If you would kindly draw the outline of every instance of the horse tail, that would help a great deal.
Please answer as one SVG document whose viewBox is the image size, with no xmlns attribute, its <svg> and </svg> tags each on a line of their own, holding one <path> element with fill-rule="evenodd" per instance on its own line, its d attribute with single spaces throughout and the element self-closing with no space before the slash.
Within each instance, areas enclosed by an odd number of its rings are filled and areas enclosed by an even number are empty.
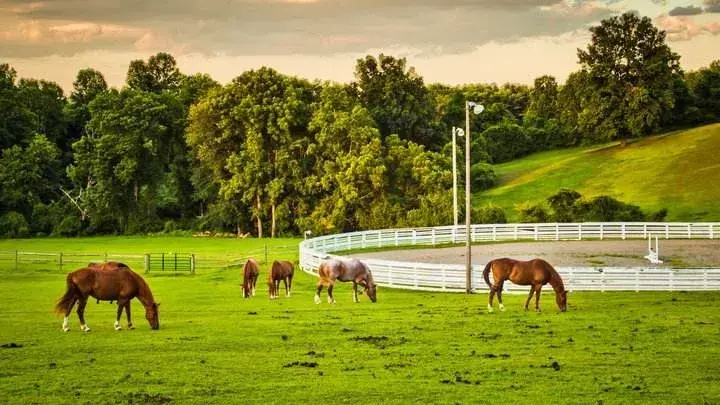
<svg viewBox="0 0 720 405">
<path fill-rule="evenodd" d="M 483 271 L 483 277 L 490 290 L 494 289 L 493 288 L 492 284 L 490 282 L 489 278 L 489 274 L 493 264 L 493 262 L 491 259 L 486 265 Z"/>
<path fill-rule="evenodd" d="M 63 314 L 70 310 L 70 309 L 74 303 L 77 296 L 76 291 L 77 288 L 72 280 L 72 275 L 68 274 L 66 281 L 67 287 L 66 291 L 62 297 L 60 298 L 55 307 L 55 312 L 59 314 Z"/>
</svg>

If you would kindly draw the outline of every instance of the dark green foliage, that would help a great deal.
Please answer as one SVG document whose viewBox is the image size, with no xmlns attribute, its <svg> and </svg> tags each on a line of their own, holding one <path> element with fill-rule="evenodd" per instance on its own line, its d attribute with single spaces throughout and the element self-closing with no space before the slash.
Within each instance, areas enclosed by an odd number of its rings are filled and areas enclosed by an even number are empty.
<svg viewBox="0 0 720 405">
<path fill-rule="evenodd" d="M 494 224 L 498 224 L 507 223 L 506 215 L 504 211 L 501 207 L 490 205 L 483 206 L 473 210 L 472 215 L 472 223 Z"/>
<path fill-rule="evenodd" d="M 622 222 L 645 221 L 645 216 L 640 207 L 622 202 L 608 196 L 598 196 L 589 201 L 580 203 L 580 209 L 581 215 L 584 221 L 593 222 Z"/>
<path fill-rule="evenodd" d="M 532 151 L 532 147 L 530 143 L 530 139 L 526 136 L 525 131 L 521 126 L 504 120 L 502 123 L 490 127 L 483 132 L 482 136 L 487 143 L 487 150 L 492 163 L 500 163 L 514 159 L 525 155 Z"/>
<path fill-rule="evenodd" d="M 520 217 L 520 222 L 525 223 L 542 223 L 549 222 L 551 217 L 549 211 L 543 203 L 523 208 L 520 209 L 521 216 Z"/>
<path fill-rule="evenodd" d="M 548 204 L 553 213 L 552 218 L 553 222 L 574 222 L 578 216 L 578 208 L 576 204 L 581 197 L 581 194 L 573 190 L 561 189 L 558 193 L 552 196 L 547 199 Z"/>
<path fill-rule="evenodd" d="M 563 189 L 546 200 L 549 210 L 548 220 L 554 222 L 610 222 L 663 221 L 667 214 L 667 208 L 654 213 L 647 215 L 637 206 L 625 203 L 608 196 L 598 196 L 589 200 L 583 199 L 581 194 L 573 190 Z M 544 208 L 544 205 L 538 205 L 525 210 L 523 216 L 527 210 L 527 219 L 534 219 L 539 217 L 537 209 Z M 535 222 L 522 220 L 522 222 Z"/>
<path fill-rule="evenodd" d="M 20 213 L 13 211 L 9 211 L 0 216 L 0 237 L 5 238 L 20 238 L 29 236 L 29 232 L 30 232 L 28 224 L 24 216 Z"/>
<path fill-rule="evenodd" d="M 496 184 L 497 178 L 491 165 L 486 163 L 478 163 L 471 166 L 471 191 L 476 192 L 488 189 L 492 187 Z"/>
</svg>

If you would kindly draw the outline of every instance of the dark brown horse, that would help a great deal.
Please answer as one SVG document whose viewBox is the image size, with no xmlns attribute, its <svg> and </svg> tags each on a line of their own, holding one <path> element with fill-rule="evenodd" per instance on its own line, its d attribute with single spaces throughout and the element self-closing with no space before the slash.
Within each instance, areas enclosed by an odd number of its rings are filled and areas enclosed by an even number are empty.
<svg viewBox="0 0 720 405">
<path fill-rule="evenodd" d="M 247 260 L 243 267 L 243 282 L 242 286 L 243 292 L 243 297 L 248 298 L 255 295 L 255 288 L 256 284 L 259 274 L 259 266 L 256 260 L 251 258 Z"/>
<path fill-rule="evenodd" d="M 353 285 L 353 299 L 355 303 L 359 302 L 357 288 L 358 284 L 364 287 L 364 290 L 372 302 L 376 302 L 376 285 L 373 280 L 372 275 L 370 271 L 365 264 L 356 259 L 332 259 L 321 264 L 318 270 L 320 279 L 317 286 L 316 294 L 314 300 L 317 305 L 321 302 L 320 296 L 323 286 L 327 286 L 328 292 L 328 303 L 335 303 L 332 293 L 335 282 L 339 281 L 343 282 L 352 281 Z"/>
<path fill-rule="evenodd" d="M 548 283 L 552 286 L 555 292 L 557 305 L 563 313 L 567 308 L 567 294 L 562 279 L 556 270 L 547 261 L 540 259 L 535 259 L 528 261 L 520 261 L 508 258 L 502 258 L 490 261 L 483 270 L 483 277 L 490 288 L 488 308 L 489 313 L 493 311 L 492 303 L 494 294 L 497 294 L 500 310 L 505 310 L 502 301 L 502 292 L 504 280 L 509 280 L 514 284 L 531 286 L 530 293 L 525 304 L 526 311 L 534 293 L 536 297 L 535 310 L 540 311 L 539 302 L 542 286 Z M 493 274 L 494 285 L 490 283 L 489 276 L 491 270 Z"/>
<path fill-rule="evenodd" d="M 290 291 L 292 287 L 292 281 L 294 274 L 294 268 L 292 263 L 288 261 L 281 261 L 275 260 L 268 275 L 269 295 L 270 299 L 277 299 L 279 296 L 279 292 L 280 282 L 283 280 L 286 292 L 286 297 L 290 297 Z"/>
<path fill-rule="evenodd" d="M 69 316 L 74 305 L 78 304 L 77 313 L 79 317 L 81 330 L 86 332 L 91 331 L 84 319 L 84 312 L 88 297 L 92 297 L 101 300 L 116 300 L 118 305 L 117 317 L 114 325 L 116 330 L 120 330 L 120 319 L 124 308 L 126 313 L 129 328 L 134 329 L 131 318 L 130 301 L 137 297 L 145 308 L 145 316 L 153 330 L 159 329 L 158 306 L 154 299 L 149 287 L 143 278 L 125 266 L 111 269 L 82 268 L 68 274 L 66 279 L 67 289 L 65 293 L 58 302 L 55 308 L 56 312 L 64 314 L 63 331 L 69 331 Z"/>
</svg>

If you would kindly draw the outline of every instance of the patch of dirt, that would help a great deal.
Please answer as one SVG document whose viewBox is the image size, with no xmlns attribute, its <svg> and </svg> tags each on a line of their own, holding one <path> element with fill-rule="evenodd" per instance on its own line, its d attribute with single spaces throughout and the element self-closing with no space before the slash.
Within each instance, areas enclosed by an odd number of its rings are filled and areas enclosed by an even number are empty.
<svg viewBox="0 0 720 405">
<path fill-rule="evenodd" d="M 669 266 L 686 267 L 720 266 L 720 240 L 659 240 L 660 258 L 665 264 L 653 265 L 644 257 L 648 252 L 647 240 L 611 240 L 609 241 L 568 241 L 528 242 L 476 245 L 472 246 L 472 261 L 476 264 L 482 264 L 496 258 L 509 257 L 520 260 L 528 260 L 540 257 L 556 266 L 625 267 L 665 267 Z M 398 261 L 449 264 L 464 264 L 466 247 L 460 247 L 398 250 L 352 254 L 357 259 L 382 259 Z"/>
</svg>

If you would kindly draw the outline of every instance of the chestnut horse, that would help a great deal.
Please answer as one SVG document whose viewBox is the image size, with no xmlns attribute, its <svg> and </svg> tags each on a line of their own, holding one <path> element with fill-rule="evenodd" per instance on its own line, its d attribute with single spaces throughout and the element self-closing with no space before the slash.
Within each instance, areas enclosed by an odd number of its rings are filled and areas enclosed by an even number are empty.
<svg viewBox="0 0 720 405">
<path fill-rule="evenodd" d="M 346 282 L 351 280 L 353 284 L 353 299 L 355 303 L 359 302 L 357 288 L 358 284 L 363 286 L 365 292 L 373 303 L 376 302 L 376 285 L 373 280 L 372 275 L 370 271 L 365 264 L 356 259 L 332 259 L 321 264 L 318 270 L 320 279 L 318 283 L 316 294 L 314 300 L 317 305 L 321 302 L 320 296 L 323 286 L 327 286 L 329 303 L 335 303 L 332 293 L 333 288 L 336 281 Z"/>
<path fill-rule="evenodd" d="M 269 295 L 270 299 L 277 299 L 279 296 L 279 291 L 280 281 L 284 282 L 286 293 L 286 297 L 290 297 L 290 292 L 292 285 L 292 281 L 294 274 L 294 268 L 292 263 L 288 261 L 281 261 L 275 260 L 268 275 Z"/>
<path fill-rule="evenodd" d="M 87 267 L 98 270 L 114 270 L 118 268 L 130 268 L 126 264 L 119 262 L 111 261 L 102 263 L 98 263 L 92 262 L 88 263 Z M 96 303 L 100 303 L 100 299 L 96 299 Z M 109 303 L 112 304 L 114 300 L 109 300 Z"/>
<path fill-rule="evenodd" d="M 64 313 L 63 331 L 69 331 L 69 316 L 75 303 L 78 303 L 77 313 L 80 320 L 80 327 L 82 331 L 89 332 L 90 330 L 84 319 L 84 312 L 88 297 L 92 297 L 101 300 L 116 300 L 118 305 L 117 317 L 114 325 L 116 330 L 121 330 L 120 319 L 124 308 L 128 322 L 128 328 L 134 329 L 131 318 L 130 303 L 132 299 L 137 297 L 145 308 L 145 316 L 153 330 L 159 329 L 158 306 L 154 299 L 149 287 L 143 278 L 125 266 L 110 266 L 99 265 L 100 268 L 84 267 L 68 274 L 66 278 L 67 289 L 56 305 L 55 310 L 59 313 Z"/>
<path fill-rule="evenodd" d="M 555 292 L 557 305 L 563 313 L 567 308 L 567 294 L 562 279 L 556 270 L 547 261 L 540 259 L 535 259 L 528 261 L 521 261 L 508 258 L 501 258 L 490 261 L 483 270 L 483 276 L 490 289 L 488 308 L 489 313 L 493 311 L 492 303 L 494 295 L 497 293 L 500 311 L 505 310 L 502 301 L 502 292 L 504 280 L 509 280 L 514 284 L 531 286 L 530 293 L 525 304 L 526 311 L 534 293 L 536 297 L 535 310 L 540 311 L 539 303 L 542 286 L 548 283 L 552 286 Z M 494 285 L 489 282 L 489 271 L 493 272 Z"/>
<path fill-rule="evenodd" d="M 247 260 L 243 267 L 243 282 L 242 286 L 244 298 L 249 298 L 255 295 L 255 288 L 258 276 L 259 276 L 259 266 L 256 260 L 251 258 Z"/>
</svg>

